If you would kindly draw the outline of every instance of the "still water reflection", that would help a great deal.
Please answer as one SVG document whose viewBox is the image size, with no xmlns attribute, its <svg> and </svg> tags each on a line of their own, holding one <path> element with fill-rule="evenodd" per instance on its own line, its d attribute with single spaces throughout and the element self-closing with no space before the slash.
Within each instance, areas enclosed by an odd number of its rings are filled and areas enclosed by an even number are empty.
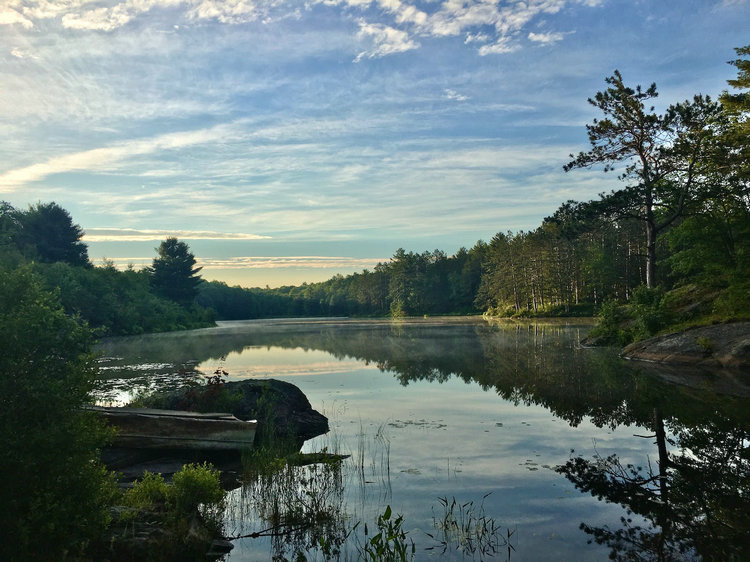
<svg viewBox="0 0 750 562">
<path fill-rule="evenodd" d="M 238 539 L 228 560 L 263 560 L 275 555 L 292 559 L 298 549 L 310 559 L 326 559 L 326 552 L 340 551 L 340 559 L 356 559 L 364 541 L 363 523 L 373 524 L 388 505 L 404 517 L 403 527 L 415 544 L 416 559 L 602 560 L 611 555 L 625 559 L 742 559 L 750 544 L 750 466 L 747 374 L 733 373 L 731 378 L 708 373 L 654 372 L 619 359 L 612 350 L 582 349 L 578 343 L 590 326 L 561 323 L 511 324 L 458 318 L 397 321 L 302 320 L 227 322 L 216 328 L 189 332 L 111 339 L 100 344 L 102 368 L 107 377 L 99 391 L 100 401 L 125 401 L 136 392 L 174 387 L 222 368 L 234 379 L 275 377 L 295 383 L 308 396 L 313 407 L 329 416 L 332 432 L 305 443 L 305 451 L 332 450 L 353 455 L 334 475 L 315 467 L 304 470 L 324 488 L 315 499 L 339 515 L 326 531 L 304 535 Z M 231 494 L 226 533 L 235 537 L 268 528 L 267 499 L 272 483 L 255 481 Z M 497 549 L 482 552 L 468 548 L 466 535 L 445 537 L 446 506 L 440 499 L 469 507 L 457 515 L 476 521 L 482 515 L 499 529 Z M 310 499 L 287 494 L 285 500 L 298 504 Z M 276 484 L 301 475 L 277 475 Z M 318 539 L 326 534 L 329 550 Z M 291 479 L 283 489 L 297 489 Z"/>
</svg>

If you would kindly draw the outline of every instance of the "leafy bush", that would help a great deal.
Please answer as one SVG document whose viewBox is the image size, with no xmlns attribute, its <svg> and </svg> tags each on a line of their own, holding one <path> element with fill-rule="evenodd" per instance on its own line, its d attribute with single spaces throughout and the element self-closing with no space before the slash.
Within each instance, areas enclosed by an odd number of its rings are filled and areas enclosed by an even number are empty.
<svg viewBox="0 0 750 562">
<path fill-rule="evenodd" d="M 634 333 L 634 339 L 638 340 L 650 337 L 654 335 L 668 325 L 670 317 L 668 310 L 664 303 L 665 299 L 664 291 L 659 288 L 650 289 L 645 286 L 639 286 L 634 290 L 631 298 L 630 313 L 635 322 Z"/>
<path fill-rule="evenodd" d="M 162 509 L 166 506 L 170 491 L 162 475 L 158 473 L 153 473 L 146 471 L 142 479 L 134 483 L 132 488 L 126 491 L 123 496 L 123 503 L 128 506 L 135 508 L 149 510 Z"/>
<path fill-rule="evenodd" d="M 105 442 L 109 433 L 93 414 L 83 410 L 98 372 L 94 358 L 90 353 L 91 334 L 85 326 L 65 313 L 55 296 L 43 290 L 40 280 L 27 266 L 8 273 L 0 269 L 0 425 L 0 449 L 4 455 L 0 467 L 0 526 L 4 539 L 0 541 L 0 560 L 58 560 L 80 554 L 90 542 L 98 537 L 110 522 L 109 506 L 117 492 L 113 478 L 98 461 L 97 449 Z"/>
<path fill-rule="evenodd" d="M 628 318 L 623 307 L 613 300 L 606 300 L 602 304 L 597 315 L 598 323 L 596 327 L 592 329 L 588 336 L 588 339 L 595 339 L 604 345 L 626 345 L 631 342 L 633 338 L 631 332 L 623 328 L 625 322 Z"/>
<path fill-rule="evenodd" d="M 200 508 L 202 516 L 212 512 L 223 504 L 225 493 L 220 484 L 220 472 L 208 463 L 200 464 L 196 463 L 186 465 L 174 475 L 172 485 L 170 489 L 169 500 L 177 514 L 189 514 Z"/>
</svg>

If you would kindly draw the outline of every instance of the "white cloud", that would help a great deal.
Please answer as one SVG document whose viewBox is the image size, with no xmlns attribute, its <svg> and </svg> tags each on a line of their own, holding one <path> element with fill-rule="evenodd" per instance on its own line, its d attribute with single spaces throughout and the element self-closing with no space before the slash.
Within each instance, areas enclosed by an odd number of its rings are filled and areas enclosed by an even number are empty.
<svg viewBox="0 0 750 562">
<path fill-rule="evenodd" d="M 266 10 L 262 6 L 258 6 L 256 2 L 241 0 L 204 0 L 199 2 L 190 9 L 188 13 L 189 18 L 197 20 L 213 19 L 222 23 L 233 24 L 243 23 L 256 20 L 265 14 Z"/>
<path fill-rule="evenodd" d="M 478 52 L 479 52 L 480 56 L 484 56 L 492 54 L 502 54 L 514 52 L 520 49 L 520 45 L 516 42 L 509 38 L 500 38 L 495 43 L 481 46 Z"/>
<path fill-rule="evenodd" d="M 415 49 L 419 47 L 419 43 L 412 40 L 406 32 L 387 26 L 380 24 L 372 24 L 360 21 L 360 29 L 357 35 L 361 38 L 371 38 L 373 44 L 371 49 L 359 53 L 355 59 L 355 63 L 365 58 L 379 58 L 392 54 L 404 52 Z"/>
<path fill-rule="evenodd" d="M 491 40 L 491 36 L 485 33 L 479 33 L 481 32 L 474 33 L 468 32 L 466 36 L 464 43 L 466 44 L 477 43 L 485 43 Z"/>
<path fill-rule="evenodd" d="M 560 41 L 565 37 L 565 33 L 560 32 L 538 33 L 530 32 L 528 35 L 528 39 L 533 42 L 542 43 L 540 44 L 547 45 L 552 44 Z"/>
<path fill-rule="evenodd" d="M 17 58 L 22 59 L 31 59 L 38 60 L 39 58 L 38 56 L 26 50 L 18 48 L 13 48 L 11 51 L 11 55 Z"/>
<path fill-rule="evenodd" d="M 242 256 L 223 258 L 202 258 L 196 256 L 196 265 L 203 267 L 204 271 L 216 269 L 356 269 L 371 268 L 382 262 L 387 262 L 390 258 L 364 258 L 329 256 Z M 124 268 L 130 265 L 137 266 L 151 265 L 153 257 L 123 257 L 119 258 L 106 258 L 118 268 Z"/>
<path fill-rule="evenodd" d="M 255 240 L 270 239 L 270 236 L 242 233 L 228 233 L 208 231 L 174 230 L 143 230 L 116 228 L 86 228 L 84 238 L 85 242 L 123 242 L 146 241 L 162 240 L 168 237 L 175 237 L 187 240 Z"/>
<path fill-rule="evenodd" d="M 465 101 L 470 99 L 469 96 L 464 95 L 459 93 L 454 90 L 450 89 L 445 89 L 444 94 L 445 98 L 452 100 L 461 101 Z"/>
<path fill-rule="evenodd" d="M 13 8 L 17 6 L 21 3 L 11 1 L 10 3 L 0 7 L 0 25 L 11 25 L 18 24 L 24 28 L 29 29 L 33 28 L 34 26 L 33 22 Z"/>
<path fill-rule="evenodd" d="M 591 7 L 599 5 L 601 0 L 529 0 L 522 2 L 506 2 L 502 0 L 443 0 L 429 11 L 425 11 L 413 0 L 311 0 L 311 4 L 318 4 L 361 12 L 368 11 L 367 18 L 373 22 L 373 11 L 379 12 L 379 21 L 372 23 L 360 23 L 358 38 L 372 41 L 372 47 L 359 53 L 355 60 L 360 61 L 364 58 L 377 58 L 418 48 L 418 37 L 445 37 L 466 34 L 465 43 L 491 43 L 480 47 L 480 54 L 505 53 L 519 49 L 511 40 L 533 19 L 543 14 L 555 14 L 569 4 L 580 4 Z M 123 0 L 106 6 L 86 0 L 29 0 L 22 5 L 18 0 L 11 0 L 11 4 L 0 10 L 0 24 L 19 24 L 30 29 L 38 19 L 59 18 L 64 27 L 81 30 L 112 31 L 153 10 L 172 8 L 179 9 L 186 20 L 200 21 L 212 20 L 224 24 L 239 24 L 256 21 L 269 22 L 289 17 L 302 18 L 302 12 L 298 3 L 288 0 Z M 529 33 L 529 40 L 546 43 L 562 40 L 563 33 Z"/>
</svg>

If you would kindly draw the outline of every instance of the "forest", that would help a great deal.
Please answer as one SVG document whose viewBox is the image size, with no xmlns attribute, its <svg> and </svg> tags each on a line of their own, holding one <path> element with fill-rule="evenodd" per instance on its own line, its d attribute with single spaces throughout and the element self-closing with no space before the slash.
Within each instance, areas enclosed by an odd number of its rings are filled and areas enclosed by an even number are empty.
<svg viewBox="0 0 750 562">
<path fill-rule="evenodd" d="M 203 284 L 197 302 L 216 311 L 218 318 L 232 319 L 286 315 L 366 315 L 383 316 L 484 313 L 500 316 L 592 315 L 607 304 L 631 302 L 645 310 L 649 333 L 670 322 L 721 321 L 747 317 L 750 312 L 750 109 L 750 47 L 737 48 L 737 78 L 727 81 L 736 93 L 724 92 L 717 101 L 702 95 L 670 105 L 663 113 L 656 113 L 651 101 L 659 95 L 655 86 L 629 88 L 618 71 L 606 79 L 607 88 L 588 101 L 602 115 L 587 127 L 591 148 L 573 156 L 563 169 L 591 168 L 593 173 L 615 173 L 622 187 L 585 202 L 566 201 L 535 230 L 497 233 L 488 243 L 481 241 L 450 256 L 439 250 L 417 253 L 399 249 L 388 262 L 349 276 L 338 275 L 325 282 L 267 290 L 249 290 L 214 282 Z M 681 318 L 655 318 L 664 307 L 681 310 Z"/>
<path fill-rule="evenodd" d="M 620 187 L 587 202 L 565 201 L 534 230 L 499 233 L 451 256 L 440 250 L 417 252 L 398 249 L 389 261 L 349 276 L 337 275 L 327 281 L 270 289 L 231 287 L 219 281 L 204 282 L 188 245 L 172 237 L 162 242 L 151 267 L 118 271 L 111 262 L 95 266 L 89 260 L 82 229 L 57 203 L 38 203 L 24 210 L 0 203 L 0 257 L 4 268 L 27 267 L 39 275 L 47 289 L 57 292 L 66 311 L 83 319 L 100 336 L 176 330 L 211 325 L 213 320 L 301 316 L 399 316 L 484 313 L 497 316 L 589 316 L 609 310 L 613 315 L 615 303 L 631 303 L 649 310 L 650 333 L 669 323 L 728 320 L 747 317 L 750 312 L 750 154 L 748 135 L 750 128 L 750 46 L 736 49 L 739 59 L 730 62 L 738 73 L 717 101 L 703 95 L 672 104 L 659 114 L 651 104 L 658 95 L 656 85 L 628 87 L 618 71 L 606 79 L 607 87 L 588 100 L 601 116 L 587 126 L 590 148 L 572 156 L 563 170 L 590 169 L 592 174 L 615 174 Z M 656 318 L 665 307 L 687 311 L 678 318 Z"/>
</svg>

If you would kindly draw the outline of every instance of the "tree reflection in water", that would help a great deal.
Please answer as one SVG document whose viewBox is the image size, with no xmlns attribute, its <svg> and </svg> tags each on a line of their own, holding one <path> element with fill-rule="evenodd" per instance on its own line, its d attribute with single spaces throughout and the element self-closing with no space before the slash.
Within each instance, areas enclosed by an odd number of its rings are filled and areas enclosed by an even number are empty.
<svg viewBox="0 0 750 562">
<path fill-rule="evenodd" d="M 642 365 L 623 361 L 612 351 L 581 349 L 577 341 L 588 329 L 550 324 L 493 324 L 479 320 L 447 322 L 428 319 L 399 322 L 375 321 L 304 322 L 230 327 L 183 334 L 121 340 L 103 347 L 110 357 L 137 357 L 143 363 L 168 363 L 177 367 L 215 361 L 246 348 L 269 347 L 325 351 L 338 358 L 353 358 L 392 374 L 404 386 L 416 381 L 441 382 L 456 378 L 472 383 L 513 403 L 543 407 L 574 429 L 585 420 L 600 428 L 633 427 L 633 433 L 646 433 L 654 442 L 653 457 L 633 466 L 616 451 L 606 456 L 560 458 L 558 470 L 583 492 L 626 509 L 620 527 L 585 521 L 580 527 L 596 542 L 610 547 L 613 558 L 641 560 L 693 559 L 746 560 L 750 545 L 750 412 L 745 373 L 696 373 L 653 371 Z M 321 543 L 318 532 L 290 538 L 292 550 Z M 271 494 L 275 482 L 283 483 L 283 476 L 258 485 L 258 491 Z M 345 536 L 344 528 L 335 527 L 325 532 L 334 537 Z M 728 388 L 733 375 L 740 384 Z M 292 487 L 277 493 L 291 493 Z"/>
<path fill-rule="evenodd" d="M 276 458 L 267 463 L 259 470 L 247 470 L 237 497 L 230 503 L 230 518 L 239 524 L 234 538 L 256 538 L 264 536 L 271 537 L 272 559 L 277 560 L 290 560 L 307 559 L 319 552 L 325 560 L 337 559 L 351 531 L 345 511 L 341 461 L 337 460 L 300 466 Z M 251 524 L 256 525 L 253 532 L 241 532 Z"/>
<path fill-rule="evenodd" d="M 611 558 L 619 560 L 668 560 L 701 558 L 707 560 L 746 560 L 750 541 L 750 455 L 748 425 L 738 426 L 737 420 L 726 417 L 717 412 L 717 416 L 699 425 L 688 425 L 674 419 L 673 436 L 674 450 L 654 466 L 623 465 L 617 455 L 587 459 L 574 457 L 557 469 L 580 489 L 606 501 L 621 504 L 628 514 L 622 518 L 622 528 L 614 529 L 582 523 L 581 528 L 598 543 L 608 545 L 611 550 Z M 632 514 L 640 516 L 644 522 L 636 523 Z"/>
</svg>

